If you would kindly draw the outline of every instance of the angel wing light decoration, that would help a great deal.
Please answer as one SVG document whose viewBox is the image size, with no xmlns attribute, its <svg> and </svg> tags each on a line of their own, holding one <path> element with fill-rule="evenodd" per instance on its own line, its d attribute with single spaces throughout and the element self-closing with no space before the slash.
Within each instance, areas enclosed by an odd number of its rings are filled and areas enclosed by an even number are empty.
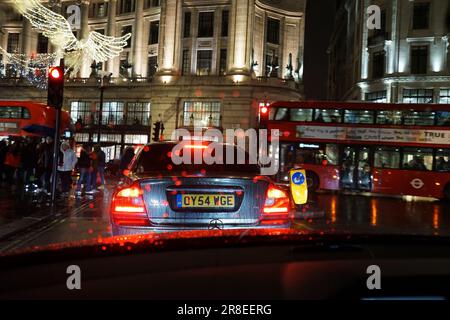
<svg viewBox="0 0 450 320">
<path fill-rule="evenodd" d="M 30 21 L 31 25 L 49 39 L 52 44 L 66 52 L 64 54 L 66 65 L 73 69 L 72 74 L 76 74 L 83 63 L 90 58 L 97 62 L 104 62 L 118 56 L 127 44 L 127 40 L 131 37 L 131 34 L 127 34 L 121 37 L 116 37 L 106 36 L 94 31 L 90 32 L 88 38 L 79 40 L 74 36 L 71 27 L 69 23 L 63 16 L 52 11 L 41 4 L 39 0 L 14 0 L 15 7 L 22 15 Z"/>
</svg>

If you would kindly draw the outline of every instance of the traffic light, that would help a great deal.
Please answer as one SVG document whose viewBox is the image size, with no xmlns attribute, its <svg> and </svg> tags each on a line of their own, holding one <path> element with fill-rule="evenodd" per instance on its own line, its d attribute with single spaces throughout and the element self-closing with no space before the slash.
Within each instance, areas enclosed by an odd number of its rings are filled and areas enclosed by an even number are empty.
<svg viewBox="0 0 450 320">
<path fill-rule="evenodd" d="M 160 121 L 154 123 L 153 132 L 153 141 L 158 142 L 160 139 L 161 123 L 162 122 L 158 122 Z"/>
<path fill-rule="evenodd" d="M 264 103 L 260 103 L 259 108 L 259 128 L 263 129 L 267 129 L 268 125 L 269 117 L 269 109 L 268 104 Z"/>
<path fill-rule="evenodd" d="M 63 101 L 64 83 L 64 72 L 63 67 L 50 67 L 48 73 L 48 100 L 47 105 L 58 109 L 62 108 Z"/>
</svg>

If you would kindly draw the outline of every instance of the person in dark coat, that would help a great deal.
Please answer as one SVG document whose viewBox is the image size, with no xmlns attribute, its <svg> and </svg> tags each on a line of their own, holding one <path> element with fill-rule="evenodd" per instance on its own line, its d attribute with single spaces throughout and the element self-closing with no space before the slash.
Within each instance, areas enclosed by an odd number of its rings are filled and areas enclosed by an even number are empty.
<svg viewBox="0 0 450 320">
<path fill-rule="evenodd" d="M 124 152 L 124 153 L 121 158 L 120 163 L 120 173 L 123 174 L 124 170 L 126 170 L 134 157 L 135 153 L 133 148 L 131 147 L 127 147 Z"/>
<path fill-rule="evenodd" d="M 77 184 L 76 192 L 78 196 L 82 194 L 82 185 L 86 186 L 85 187 L 86 194 L 93 194 L 91 176 L 93 170 L 92 165 L 92 161 L 90 157 L 91 147 L 88 145 L 84 145 L 80 152 L 80 155 L 77 162 L 77 166 L 79 170 L 80 175 Z"/>
</svg>

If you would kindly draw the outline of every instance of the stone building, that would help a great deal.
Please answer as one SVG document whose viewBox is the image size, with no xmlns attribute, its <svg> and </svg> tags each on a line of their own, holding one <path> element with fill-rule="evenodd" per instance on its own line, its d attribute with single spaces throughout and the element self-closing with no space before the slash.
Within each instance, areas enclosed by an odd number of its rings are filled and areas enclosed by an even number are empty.
<svg viewBox="0 0 450 320">
<path fill-rule="evenodd" d="M 342 0 L 336 19 L 334 31 L 329 48 L 330 69 L 329 74 L 328 95 L 331 100 L 362 100 L 378 102 L 405 103 L 450 103 L 450 68 L 448 52 L 450 23 L 450 2 L 445 0 Z M 381 29 L 369 30 L 367 23 L 368 15 L 367 10 L 370 5 L 376 5 L 381 9 L 380 14 Z"/>
<path fill-rule="evenodd" d="M 79 141 L 95 140 L 98 124 L 100 75 L 105 78 L 103 109 L 102 113 L 101 142 L 107 145 L 116 146 L 112 152 L 117 155 L 120 149 L 128 144 L 145 143 L 151 138 L 151 125 L 156 121 L 163 120 L 166 137 L 177 127 L 188 127 L 194 124 L 206 127 L 231 128 L 247 128 L 255 126 L 260 103 L 278 100 L 298 100 L 303 98 L 303 58 L 305 14 L 306 0 L 96 0 L 60 1 L 54 0 L 47 3 L 54 11 L 68 17 L 74 4 L 81 8 L 80 27 L 73 32 L 80 39 L 86 38 L 91 30 L 112 36 L 118 36 L 128 33 L 133 34 L 123 52 L 117 58 L 102 64 L 91 61 L 84 63 L 79 73 L 67 81 L 65 92 L 65 107 L 71 114 L 72 119 L 79 122 L 77 137 Z M 1 18 L 0 46 L 10 53 L 23 53 L 27 55 L 51 52 L 55 49 L 47 39 L 31 28 L 27 20 L 10 11 Z M 46 91 L 38 89 L 17 75 L 6 73 L 7 58 L 3 54 L 0 72 L 0 99 L 46 101 Z M 7 13 L 9 0 L 2 5 L 2 11 Z"/>
</svg>

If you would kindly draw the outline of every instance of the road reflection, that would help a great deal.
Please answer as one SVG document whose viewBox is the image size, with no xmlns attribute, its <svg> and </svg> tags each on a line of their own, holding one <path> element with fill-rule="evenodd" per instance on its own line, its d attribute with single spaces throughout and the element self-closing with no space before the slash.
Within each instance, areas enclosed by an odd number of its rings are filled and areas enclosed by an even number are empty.
<svg viewBox="0 0 450 320">
<path fill-rule="evenodd" d="M 336 228 L 340 226 L 345 226 L 347 230 L 351 231 L 351 226 L 360 227 L 368 227 L 379 230 L 406 233 L 412 230 L 438 233 L 450 235 L 450 204 L 444 202 L 434 201 L 426 199 L 407 199 L 387 197 L 380 197 L 357 195 L 327 194 L 314 194 L 310 196 L 311 203 L 318 209 L 325 211 L 327 225 Z"/>
</svg>

